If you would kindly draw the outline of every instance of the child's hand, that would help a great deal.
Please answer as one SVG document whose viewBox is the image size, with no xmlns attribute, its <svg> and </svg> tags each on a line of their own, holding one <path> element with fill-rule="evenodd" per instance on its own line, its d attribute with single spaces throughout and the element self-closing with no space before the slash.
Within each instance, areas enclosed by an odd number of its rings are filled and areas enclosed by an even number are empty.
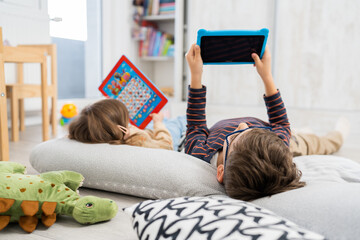
<svg viewBox="0 0 360 240">
<path fill-rule="evenodd" d="M 266 96 L 270 96 L 276 93 L 278 91 L 277 90 L 273 81 L 273 79 L 271 71 L 271 57 L 270 52 L 267 46 L 266 46 L 262 59 L 260 59 L 258 55 L 254 53 L 251 55 L 255 62 L 254 66 L 256 67 L 257 71 L 264 83 L 265 89 L 265 94 Z"/>
<path fill-rule="evenodd" d="M 152 118 L 155 124 L 157 122 L 162 122 L 164 118 L 164 114 L 161 112 L 157 113 L 154 113 L 150 114 L 150 118 L 151 116 Z"/>
<path fill-rule="evenodd" d="M 255 53 L 252 54 L 252 58 L 253 58 L 255 62 L 254 66 L 256 67 L 257 71 L 262 79 L 264 81 L 270 78 L 272 78 L 271 69 L 271 56 L 268 47 L 266 46 L 262 59 L 260 59 L 258 55 Z"/>
<path fill-rule="evenodd" d="M 202 88 L 201 80 L 203 69 L 203 63 L 200 52 L 200 48 L 197 44 L 192 44 L 187 54 L 186 53 L 186 58 L 191 74 L 191 88 Z"/>
</svg>

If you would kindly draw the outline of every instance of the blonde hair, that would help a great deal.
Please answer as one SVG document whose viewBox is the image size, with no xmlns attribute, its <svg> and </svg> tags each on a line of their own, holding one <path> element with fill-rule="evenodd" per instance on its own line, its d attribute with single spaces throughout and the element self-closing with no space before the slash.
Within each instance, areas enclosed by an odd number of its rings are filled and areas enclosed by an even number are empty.
<svg viewBox="0 0 360 240">
<path fill-rule="evenodd" d="M 112 99 L 104 99 L 84 108 L 76 119 L 71 122 L 69 126 L 69 138 L 86 143 L 99 143 L 122 144 L 127 143 L 124 139 L 125 134 L 118 126 L 128 127 L 129 121 L 129 112 L 123 103 L 118 100 Z"/>
</svg>

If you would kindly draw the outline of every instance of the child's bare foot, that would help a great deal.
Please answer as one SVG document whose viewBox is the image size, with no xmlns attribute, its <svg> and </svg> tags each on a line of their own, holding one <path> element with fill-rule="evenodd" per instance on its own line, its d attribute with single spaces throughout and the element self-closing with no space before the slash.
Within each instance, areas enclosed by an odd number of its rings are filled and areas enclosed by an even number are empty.
<svg viewBox="0 0 360 240">
<path fill-rule="evenodd" d="M 343 117 L 340 117 L 337 121 L 335 128 L 335 132 L 336 131 L 340 132 L 343 138 L 343 140 L 345 140 L 349 134 L 350 130 L 350 123 L 347 118 Z"/>
</svg>

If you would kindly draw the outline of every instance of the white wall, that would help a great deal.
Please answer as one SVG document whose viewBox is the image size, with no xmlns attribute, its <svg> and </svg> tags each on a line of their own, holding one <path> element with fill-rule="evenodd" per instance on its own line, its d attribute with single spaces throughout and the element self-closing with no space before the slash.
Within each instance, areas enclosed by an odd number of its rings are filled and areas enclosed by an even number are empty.
<svg viewBox="0 0 360 240">
<path fill-rule="evenodd" d="M 100 0 L 87 0 L 87 20 L 88 30 L 87 28 L 88 36 L 87 41 L 85 41 L 85 92 L 85 98 L 97 98 L 101 96 L 101 93 L 97 90 L 102 81 L 102 35 L 102 15 L 101 17 L 102 1 Z"/>
<path fill-rule="evenodd" d="M 5 0 L 0 2 L 0 25 L 3 31 L 3 41 L 7 40 L 13 47 L 19 44 L 46 44 L 50 43 L 49 28 L 49 19 L 47 11 L 47 0 Z M 40 83 L 40 64 L 24 64 L 24 81 L 27 83 Z M 5 66 L 5 79 L 6 83 L 14 83 L 16 80 L 16 66 L 12 63 L 7 63 Z M 41 99 L 25 99 L 25 109 L 28 110 L 41 109 Z M 50 79 L 50 70 L 47 78 Z"/>
<path fill-rule="evenodd" d="M 360 1 L 354 0 L 339 1 L 333 0 L 303 0 L 299 1 L 277 0 L 255 0 L 251 1 L 241 0 L 197 0 L 188 2 L 188 45 L 196 40 L 196 33 L 199 28 L 212 29 L 259 29 L 265 27 L 269 28 L 270 32 L 268 45 L 272 51 L 275 81 L 281 92 L 288 108 L 295 108 L 317 110 L 360 110 L 360 71 L 358 59 L 360 55 Z M 262 84 L 255 70 L 250 66 L 204 66 L 204 81 L 208 88 L 208 103 L 213 104 L 256 106 L 263 106 L 263 101 L 259 97 L 263 91 Z"/>
<path fill-rule="evenodd" d="M 188 1 L 188 36 L 186 50 L 191 44 L 196 42 L 197 30 L 203 28 L 209 30 L 246 29 L 255 29 L 268 28 L 272 34 L 274 31 L 274 0 L 255 0 L 251 1 L 243 0 L 229 0 L 225 1 L 215 0 L 198 0 L 194 1 Z M 204 65 L 203 83 L 208 86 L 207 100 L 209 104 L 254 105 L 262 104 L 261 96 L 263 91 L 260 80 L 255 71 L 252 65 Z M 269 45 L 273 46 L 273 35 L 270 34 L 268 40 Z"/>
<path fill-rule="evenodd" d="M 293 1 L 279 0 L 277 8 L 277 40 L 275 73 L 279 87 L 281 87 L 284 96 L 289 107 L 312 109 L 343 110 L 360 110 L 360 70 L 359 66 L 360 46 L 360 1 L 354 0 L 339 1 L 333 0 L 321 0 L 313 1 L 309 0 Z"/>
<path fill-rule="evenodd" d="M 11 45 L 15 46 L 18 44 L 39 44 L 43 43 L 46 44 L 50 42 L 49 29 L 49 19 L 47 11 L 47 0 L 5 0 L 0 2 L 0 25 L 3 29 L 3 40 L 8 40 Z"/>
</svg>

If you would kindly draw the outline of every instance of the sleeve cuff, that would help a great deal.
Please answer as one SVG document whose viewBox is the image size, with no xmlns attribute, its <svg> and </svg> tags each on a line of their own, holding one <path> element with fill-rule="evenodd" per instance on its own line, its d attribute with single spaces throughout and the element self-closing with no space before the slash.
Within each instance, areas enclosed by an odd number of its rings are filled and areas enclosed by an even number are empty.
<svg viewBox="0 0 360 240">
<path fill-rule="evenodd" d="M 206 93 L 206 86 L 202 85 L 202 88 L 198 89 L 191 88 L 189 84 L 188 88 L 189 92 L 194 93 L 203 93 L 205 91 Z"/>
<path fill-rule="evenodd" d="M 278 91 L 274 94 L 270 96 L 265 96 L 265 95 L 264 93 L 263 97 L 266 102 L 271 101 L 276 99 L 280 96 L 280 92 L 278 88 L 277 90 Z"/>
</svg>

